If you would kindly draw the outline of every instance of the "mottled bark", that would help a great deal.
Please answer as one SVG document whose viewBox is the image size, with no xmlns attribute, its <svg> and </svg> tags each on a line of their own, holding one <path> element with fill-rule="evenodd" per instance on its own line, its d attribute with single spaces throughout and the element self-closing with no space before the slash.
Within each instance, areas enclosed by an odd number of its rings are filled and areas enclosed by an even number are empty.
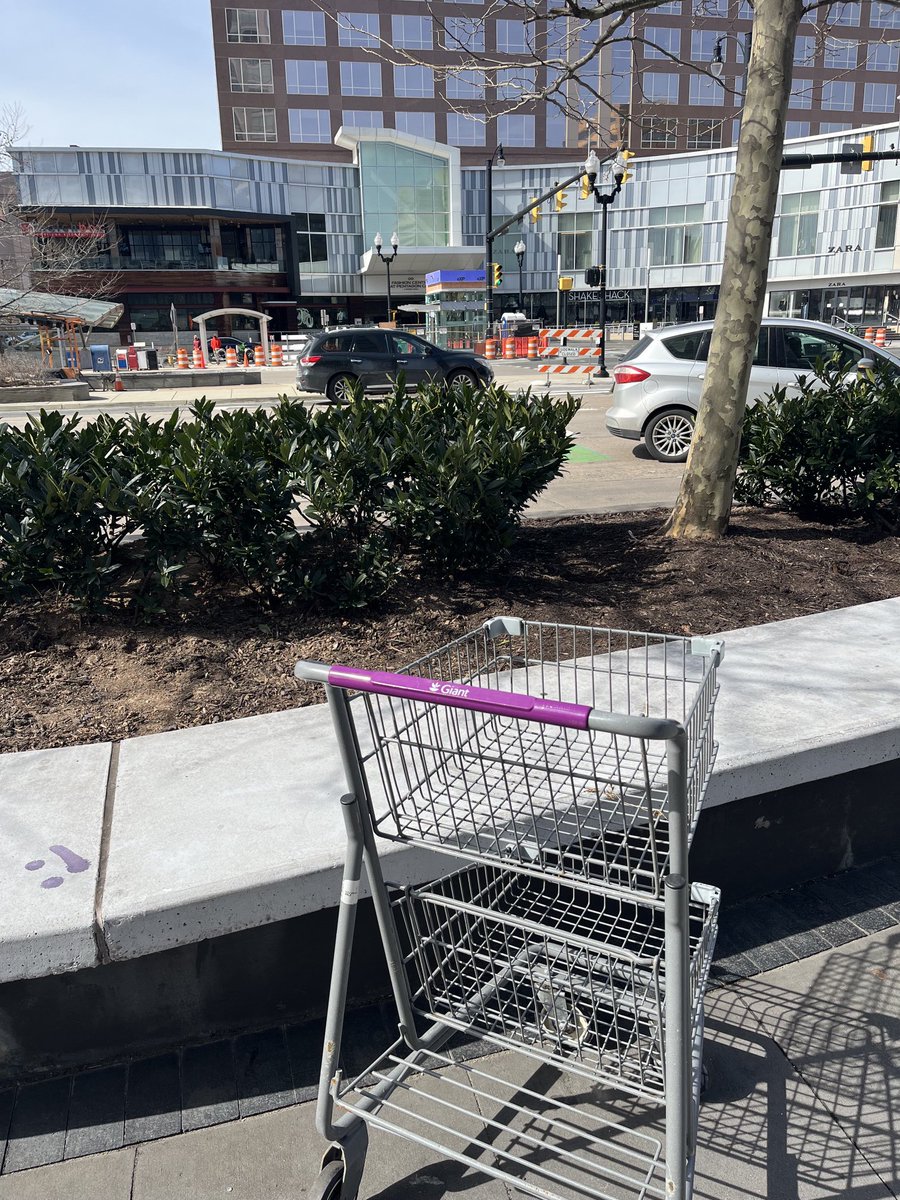
<svg viewBox="0 0 900 1200">
<path fill-rule="evenodd" d="M 802 0 L 755 0 L 752 45 L 725 244 L 719 299 L 695 430 L 678 497 L 665 529 L 671 538 L 713 540 L 725 533 L 730 515 L 748 383 L 762 316 L 784 136 L 784 124 L 791 83 L 794 38 L 803 6 Z"/>
</svg>

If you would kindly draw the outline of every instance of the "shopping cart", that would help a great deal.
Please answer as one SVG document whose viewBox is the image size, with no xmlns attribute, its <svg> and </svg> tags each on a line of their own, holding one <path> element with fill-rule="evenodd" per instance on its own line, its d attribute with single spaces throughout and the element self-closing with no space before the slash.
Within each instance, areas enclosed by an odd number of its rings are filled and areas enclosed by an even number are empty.
<svg viewBox="0 0 900 1200">
<path fill-rule="evenodd" d="M 688 881 L 688 852 L 715 755 L 713 719 L 722 642 L 500 618 L 393 674 L 299 662 L 297 677 L 325 684 L 349 789 L 340 800 L 348 838 L 317 1110 L 317 1129 L 330 1144 L 310 1200 L 355 1200 L 365 1160 L 369 1126 L 391 1131 L 539 1198 L 688 1197 L 691 1192 L 703 1030 L 702 999 L 715 940 L 718 890 Z M 551 1114 L 546 1095 L 509 1085 L 471 1064 L 462 1079 L 445 1047 L 458 1031 L 624 1093 L 665 1103 L 665 1144 L 623 1122 L 601 1120 L 559 1100 Z M 339 1058 L 351 951 L 363 863 L 379 925 L 398 1014 L 399 1039 L 357 1078 L 344 1078 Z M 438 849 L 464 860 L 459 869 L 433 883 L 396 889 L 385 884 L 375 836 Z"/>
</svg>

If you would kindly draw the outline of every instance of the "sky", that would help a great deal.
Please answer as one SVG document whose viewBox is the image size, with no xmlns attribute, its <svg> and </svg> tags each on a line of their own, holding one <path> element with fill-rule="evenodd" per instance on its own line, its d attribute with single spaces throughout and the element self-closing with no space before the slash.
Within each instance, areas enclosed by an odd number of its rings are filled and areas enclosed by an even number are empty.
<svg viewBox="0 0 900 1200">
<path fill-rule="evenodd" d="M 219 149 L 221 144 L 216 98 L 209 1 L 201 0 L 0 0 L 2 19 L 2 68 L 0 72 L 0 105 L 20 104 L 28 130 L 20 144 L 32 146 L 137 147 Z"/>
</svg>

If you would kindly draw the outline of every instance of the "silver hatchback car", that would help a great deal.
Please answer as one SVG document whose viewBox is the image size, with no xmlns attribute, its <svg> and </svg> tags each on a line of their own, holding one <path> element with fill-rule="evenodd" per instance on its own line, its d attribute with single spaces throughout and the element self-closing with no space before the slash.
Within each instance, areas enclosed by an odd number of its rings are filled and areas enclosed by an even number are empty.
<svg viewBox="0 0 900 1200">
<path fill-rule="evenodd" d="M 650 454 L 659 461 L 677 463 L 686 461 L 703 383 L 713 321 L 659 328 L 644 335 L 615 367 L 612 405 L 605 418 L 608 431 L 615 436 L 643 441 Z M 841 365 L 851 375 L 862 362 L 900 370 L 898 359 L 849 332 L 813 321 L 766 318 L 762 324 L 748 387 L 748 406 L 765 399 L 776 385 L 796 392 L 800 376 L 813 374 L 817 363 L 837 356 Z"/>
</svg>

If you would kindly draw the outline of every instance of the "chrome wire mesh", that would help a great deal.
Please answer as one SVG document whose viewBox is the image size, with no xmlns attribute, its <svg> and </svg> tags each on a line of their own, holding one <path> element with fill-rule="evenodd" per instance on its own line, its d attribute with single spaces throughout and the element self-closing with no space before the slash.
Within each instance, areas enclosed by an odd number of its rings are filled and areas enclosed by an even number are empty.
<svg viewBox="0 0 900 1200">
<path fill-rule="evenodd" d="M 462 869 L 430 885 L 407 889 L 394 903 L 406 934 L 405 960 L 414 1007 L 423 1016 L 463 1030 L 475 1030 L 499 1045 L 514 1048 L 641 1095 L 664 1097 L 664 1010 L 665 1006 L 664 915 L 660 907 L 483 864 Z M 692 1020 L 696 1020 L 702 1001 L 702 985 L 714 937 L 718 899 L 715 889 L 706 889 L 691 903 L 689 937 L 692 966 Z"/>
<path fill-rule="evenodd" d="M 582 880 L 591 885 L 659 896 L 668 865 L 669 845 L 666 744 L 615 732 L 575 730 L 375 693 L 356 698 L 365 708 L 373 749 L 363 756 L 363 766 L 386 797 L 386 810 L 373 815 L 380 836 L 444 848 L 468 857 L 502 862 L 541 874 Z M 691 654 L 690 639 L 596 628 L 497 620 L 406 667 L 406 671 L 419 676 L 585 704 L 616 717 L 640 715 L 677 720 L 685 725 L 688 741 L 688 828 L 691 836 L 715 754 L 712 716 L 716 693 L 715 667 L 708 657 Z"/>
</svg>

